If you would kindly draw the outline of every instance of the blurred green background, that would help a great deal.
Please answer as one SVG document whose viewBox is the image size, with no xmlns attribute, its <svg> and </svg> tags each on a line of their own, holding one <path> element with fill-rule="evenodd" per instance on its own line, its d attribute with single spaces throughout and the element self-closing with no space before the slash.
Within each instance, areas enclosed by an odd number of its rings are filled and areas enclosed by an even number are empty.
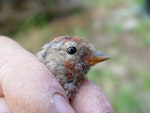
<svg viewBox="0 0 150 113">
<path fill-rule="evenodd" d="M 112 0 L 114 1 L 106 0 L 65 0 L 0 0 L 0 34 L 8 36 L 12 38 L 29 51 L 35 54 L 40 50 L 42 45 L 51 40 L 55 37 L 61 35 L 76 35 L 84 38 L 93 44 L 97 49 L 110 55 L 111 59 L 110 60 L 97 65 L 92 68 L 88 74 L 89 79 L 98 84 L 104 91 L 107 95 L 113 107 L 117 113 L 150 113 L 150 45 L 150 17 L 143 12 L 144 2 L 143 0 Z"/>
</svg>

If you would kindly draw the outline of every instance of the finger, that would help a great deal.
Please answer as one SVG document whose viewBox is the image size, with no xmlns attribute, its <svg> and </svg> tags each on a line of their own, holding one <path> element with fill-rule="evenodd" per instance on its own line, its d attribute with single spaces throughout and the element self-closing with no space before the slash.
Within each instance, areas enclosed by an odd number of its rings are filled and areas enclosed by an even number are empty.
<svg viewBox="0 0 150 113">
<path fill-rule="evenodd" d="M 7 104 L 5 99 L 2 97 L 0 99 L 0 113 L 12 113 L 9 107 L 8 108 L 8 104 Z"/>
<path fill-rule="evenodd" d="M 91 82 L 87 80 L 85 80 L 82 85 L 79 89 L 78 93 L 77 94 L 74 99 L 73 99 L 71 103 L 73 107 L 77 113 L 114 113 L 114 112 L 111 105 L 110 104 L 106 97 L 104 93 L 98 86 Z"/>
<path fill-rule="evenodd" d="M 5 45 L 0 50 L 3 54 L 0 55 L 1 59 L 5 57 L 2 55 L 7 55 L 8 50 L 10 52 L 2 66 L 0 72 L 2 88 L 3 93 L 7 102 L 11 109 L 14 113 L 66 113 L 74 113 L 73 109 L 71 107 L 68 102 L 64 92 L 62 88 L 59 84 L 55 78 L 45 66 L 41 62 L 37 60 L 37 58 L 25 50 L 20 47 L 20 46 L 11 40 L 10 39 L 6 39 L 7 41 Z M 4 47 L 7 46 L 6 48 Z"/>
</svg>

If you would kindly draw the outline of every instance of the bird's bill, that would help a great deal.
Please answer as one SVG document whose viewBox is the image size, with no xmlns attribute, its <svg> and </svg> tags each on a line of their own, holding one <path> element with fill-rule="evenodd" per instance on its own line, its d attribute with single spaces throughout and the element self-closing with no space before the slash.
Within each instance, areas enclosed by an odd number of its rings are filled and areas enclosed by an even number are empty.
<svg viewBox="0 0 150 113">
<path fill-rule="evenodd" d="M 101 52 L 97 51 L 92 51 L 92 53 L 86 57 L 86 63 L 91 66 L 92 66 L 100 62 L 110 59 L 111 58 L 107 55 Z"/>
</svg>

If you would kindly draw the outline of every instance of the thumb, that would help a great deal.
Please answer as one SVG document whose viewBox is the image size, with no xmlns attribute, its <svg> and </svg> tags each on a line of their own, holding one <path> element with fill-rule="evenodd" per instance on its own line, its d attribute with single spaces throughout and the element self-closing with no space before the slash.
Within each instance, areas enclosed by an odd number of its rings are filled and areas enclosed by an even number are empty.
<svg viewBox="0 0 150 113">
<path fill-rule="evenodd" d="M 4 45 L 0 47 L 1 54 L 0 52 L 0 58 L 4 61 L 0 71 L 0 82 L 2 91 L 8 105 L 12 111 L 12 112 L 17 113 L 70 113 L 74 113 L 74 111 L 70 105 L 65 95 L 64 91 L 53 75 L 46 67 L 46 66 L 39 61 L 37 59 L 35 56 L 25 50 L 16 43 L 13 41 L 5 37 L 0 37 L 0 40 L 4 41 L 0 41 L 1 45 Z M 9 56 L 5 57 L 4 56 L 9 52 Z"/>
</svg>

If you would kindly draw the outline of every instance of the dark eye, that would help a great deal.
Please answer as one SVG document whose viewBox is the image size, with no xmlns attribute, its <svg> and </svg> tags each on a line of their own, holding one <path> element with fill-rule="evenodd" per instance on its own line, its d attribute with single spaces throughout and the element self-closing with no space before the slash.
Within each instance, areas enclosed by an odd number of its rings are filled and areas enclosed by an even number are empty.
<svg viewBox="0 0 150 113">
<path fill-rule="evenodd" d="M 76 53 L 76 48 L 73 46 L 72 46 L 68 48 L 67 51 L 69 54 L 73 54 Z"/>
</svg>

